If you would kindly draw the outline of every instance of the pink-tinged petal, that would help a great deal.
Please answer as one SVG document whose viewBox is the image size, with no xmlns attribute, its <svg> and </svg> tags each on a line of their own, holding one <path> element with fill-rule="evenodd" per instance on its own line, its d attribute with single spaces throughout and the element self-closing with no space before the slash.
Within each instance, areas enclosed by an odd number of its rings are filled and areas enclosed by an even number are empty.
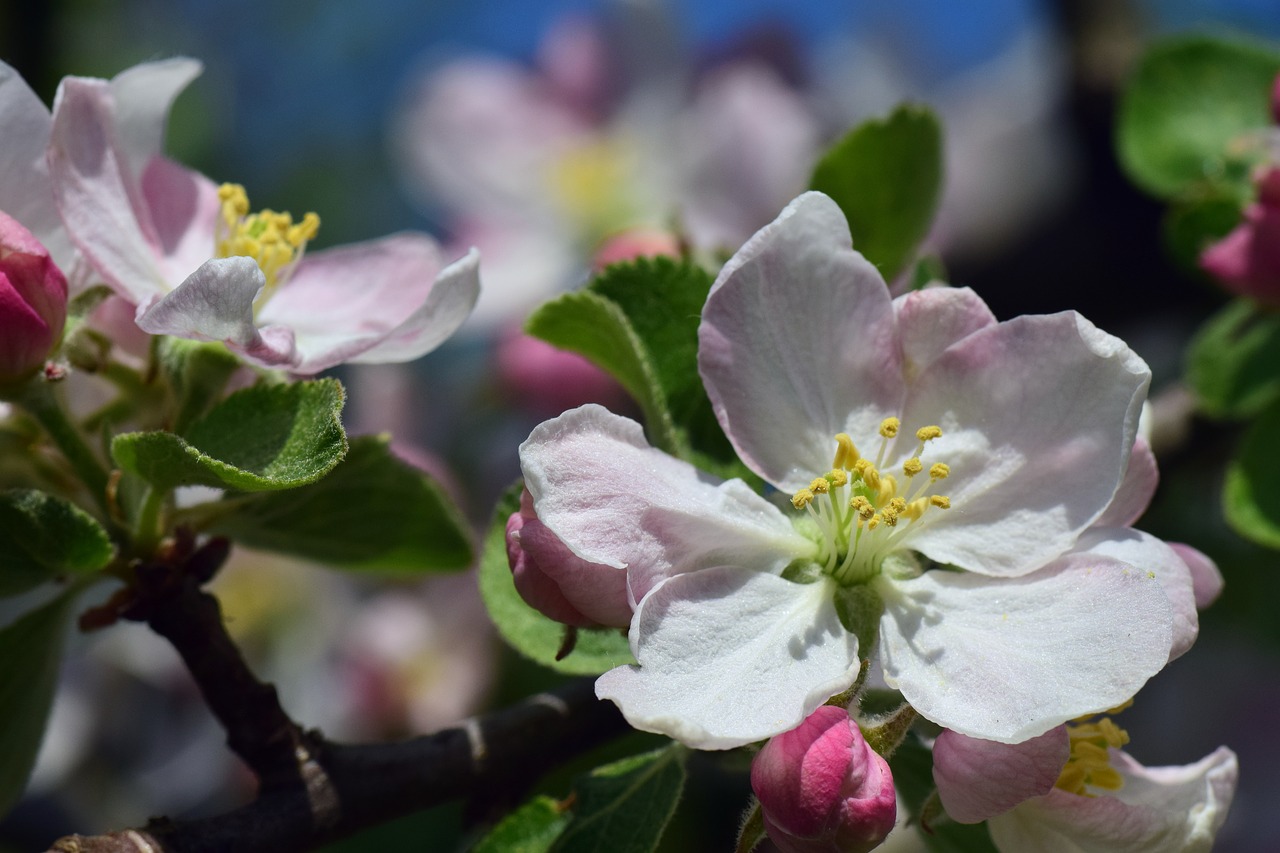
<svg viewBox="0 0 1280 853">
<path fill-rule="evenodd" d="M 622 628 L 628 627 L 632 616 L 625 570 L 585 561 L 578 557 L 537 518 L 528 490 L 522 493 L 519 511 L 512 514 L 506 525 L 506 543 L 508 559 L 517 589 L 526 602 L 547 616 L 563 623 L 580 627 L 608 626 Z"/>
<path fill-rule="evenodd" d="M 668 578 L 641 601 L 630 628 L 631 647 L 640 665 L 619 667 L 602 675 L 596 682 L 596 696 L 616 702 L 632 727 L 668 735 L 697 749 L 729 749 L 793 729 L 828 698 L 851 685 L 859 668 L 856 638 L 842 627 L 833 603 L 834 587 L 828 578 L 807 585 L 791 583 L 775 575 L 732 567 L 716 567 Z"/>
<path fill-rule="evenodd" d="M 780 573 L 791 561 L 816 554 L 816 544 L 797 533 L 782 512 L 738 480 L 724 482 L 649 446 L 638 423 L 589 404 L 539 425 L 520 447 L 521 467 L 538 516 L 577 556 L 589 562 L 627 569 L 634 602 L 642 599 L 656 583 L 673 575 L 719 565 L 737 565 L 763 572 Z"/>
<path fill-rule="evenodd" d="M 696 99 L 680 117 L 678 148 L 669 155 L 681 159 L 680 174 L 686 176 L 681 189 L 682 220 L 695 247 L 735 249 L 806 186 L 821 136 L 814 114 L 798 94 L 764 64 L 740 62 L 718 69 L 702 80 Z"/>
<path fill-rule="evenodd" d="M 1125 780 L 1120 790 L 1087 797 L 1055 789 L 1044 797 L 1033 799 L 990 821 L 988 830 L 1000 851 L 1034 851 L 1047 853 L 1208 853 L 1225 818 L 1239 777 L 1236 755 L 1223 746 L 1201 760 L 1186 766 L 1144 768 L 1125 753 L 1111 749 L 1109 759 Z"/>
<path fill-rule="evenodd" d="M 928 525 L 912 533 L 912 546 L 936 561 L 995 576 L 1014 576 L 1037 569 L 1070 548 L 1079 534 L 1105 510 L 1115 494 L 1135 440 L 1138 418 L 1150 379 L 1148 366 L 1120 340 L 1102 332 L 1073 311 L 1047 316 L 1025 316 L 972 333 L 940 355 L 919 378 L 911 392 L 902 423 L 910 427 L 938 424 L 944 435 L 929 444 L 922 459 L 927 466 L 938 460 L 950 465 L 950 476 L 934 489 L 950 497 L 951 509 L 928 518 Z"/>
<path fill-rule="evenodd" d="M 830 198 L 812 191 L 794 200 L 774 222 L 757 233 L 723 268 L 706 302 L 699 331 L 699 369 L 718 419 L 743 461 L 763 478 L 784 491 L 796 491 L 831 468 L 837 433 L 872 437 L 884 417 L 899 414 L 903 395 L 901 359 L 891 300 L 882 278 L 873 266 L 852 249 L 845 216 Z"/>
<path fill-rule="evenodd" d="M 104 80 L 68 77 L 63 80 L 55 99 L 48 162 L 55 200 L 69 236 L 101 276 L 118 293 L 138 305 L 171 289 L 159 264 L 158 237 L 151 228 L 138 176 L 131 175 L 115 129 L 110 85 Z"/>
<path fill-rule="evenodd" d="M 167 282 L 180 282 L 210 258 L 215 248 L 215 229 L 221 206 L 216 185 L 206 177 L 163 157 L 154 157 L 147 163 L 142 174 L 141 191 L 156 240 L 156 249 L 160 255 L 159 266 Z"/>
<path fill-rule="evenodd" d="M 1215 562 L 1201 551 L 1189 545 L 1183 543 L 1169 542 L 1168 544 L 1186 564 L 1191 576 L 1195 604 L 1198 609 L 1204 609 L 1211 605 L 1221 593 L 1224 583 L 1222 575 Z"/>
<path fill-rule="evenodd" d="M 169 113 L 175 99 L 202 71 L 203 65 L 197 60 L 179 57 L 136 65 L 115 76 L 108 85 L 114 102 L 113 117 L 126 167 L 133 176 L 141 176 L 149 162 L 163 152 Z"/>
<path fill-rule="evenodd" d="M 1131 566 L 1137 571 L 1154 578 L 1160 585 L 1169 601 L 1172 613 L 1172 639 L 1169 654 L 1170 661 L 1184 654 L 1193 644 L 1198 634 L 1198 616 L 1193 586 L 1193 577 L 1186 563 L 1170 545 L 1151 535 L 1131 528 L 1095 526 L 1082 534 L 1073 552 L 1088 556 L 1096 555 L 1109 558 Z"/>
<path fill-rule="evenodd" d="M 254 299 L 265 285 L 265 276 L 252 258 L 232 257 L 208 261 L 169 294 L 139 306 L 136 321 L 139 327 L 150 334 L 165 335 L 197 340 L 222 342 L 236 350 L 271 365 L 286 363 L 292 353 L 276 351 L 279 339 L 264 339 L 255 325 L 253 310 Z"/>
<path fill-rule="evenodd" d="M 474 305 L 479 290 L 478 255 L 475 251 L 444 267 L 437 244 L 424 234 L 405 233 L 332 249 L 306 256 L 292 277 L 260 308 L 259 321 L 292 329 L 299 354 L 290 369 L 308 375 L 345 362 L 372 363 L 414 360 L 435 348 L 460 327 Z"/>
<path fill-rule="evenodd" d="M 1149 505 L 1159 481 L 1158 465 L 1147 439 L 1139 435 L 1135 441 L 1123 479 L 1109 506 L 1096 521 L 1094 525 L 1122 527 L 1131 525 L 1139 519 Z"/>
<path fill-rule="evenodd" d="M 881 655 L 886 683 L 902 692 L 920 714 L 942 726 L 973 737 L 1007 743 L 1023 742 L 1075 717 L 1113 707 L 1129 699 L 1167 660 L 1172 638 L 1170 606 L 1159 584 L 1142 572 L 1105 557 L 1069 555 L 1034 573 L 1009 580 L 937 569 L 910 580 L 881 579 L 877 585 L 887 607 L 880 623 Z"/>
<path fill-rule="evenodd" d="M 996 324 L 996 318 L 982 299 L 969 288 L 930 287 L 896 297 L 893 303 L 902 344 L 905 375 L 910 382 L 925 369 L 946 349 L 976 331 Z"/>
<path fill-rule="evenodd" d="M 74 250 L 64 230 L 54 202 L 45 155 L 51 132 L 50 111 L 14 69 L 0 61 L 0 125 L 3 129 L 4 143 L 0 148 L 0 208 L 29 229 L 45 246 L 59 267 L 68 268 L 73 262 Z"/>
<path fill-rule="evenodd" d="M 978 823 L 1005 812 L 1030 798 L 1044 795 L 1052 790 L 1071 752 L 1065 728 L 1056 726 L 1043 734 L 1020 743 L 1008 744 L 968 737 L 946 729 L 935 740 L 933 752 L 933 777 L 941 801 L 948 815 L 958 823 Z"/>
</svg>

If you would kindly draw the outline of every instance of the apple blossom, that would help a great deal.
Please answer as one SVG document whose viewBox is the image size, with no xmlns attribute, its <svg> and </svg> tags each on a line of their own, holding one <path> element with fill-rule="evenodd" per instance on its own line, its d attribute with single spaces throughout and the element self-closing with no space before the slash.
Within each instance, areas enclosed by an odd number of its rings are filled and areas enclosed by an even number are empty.
<svg viewBox="0 0 1280 853">
<path fill-rule="evenodd" d="M 1245 208 L 1243 221 L 1224 237 L 1206 248 L 1200 257 L 1200 266 L 1232 292 L 1272 305 L 1280 304 L 1280 166 L 1273 166 L 1264 170 L 1257 180 L 1257 199 Z"/>
<path fill-rule="evenodd" d="M 26 228 L 5 213 L 0 212 L 0 386 L 16 383 L 34 374 L 43 364 L 61 337 L 66 317 L 67 297 L 67 281 L 45 247 Z"/>
<path fill-rule="evenodd" d="M 752 760 L 751 785 L 761 805 L 765 827 L 772 841 L 785 853 L 864 853 L 878 846 L 894 827 L 897 811 L 896 796 L 889 764 L 866 743 L 857 724 L 842 707 L 820 706 L 796 729 L 772 737 Z"/>
<path fill-rule="evenodd" d="M 923 716 L 945 727 L 992 740 L 1016 743 L 1131 696 L 1187 640 L 1161 584 L 1190 589 L 1186 566 L 1168 547 L 1127 530 L 1084 533 L 1111 505 L 1128 464 L 1150 371 L 1132 351 L 1073 312 L 998 323 L 978 297 L 966 289 L 934 288 L 891 299 L 881 276 L 851 246 L 845 217 L 829 198 L 807 192 L 744 246 L 720 272 L 702 312 L 699 368 L 719 422 L 745 464 L 792 501 L 787 512 L 737 480 L 723 482 L 648 445 L 638 424 L 592 405 L 539 425 L 520 449 L 522 466 L 537 518 L 580 559 L 624 573 L 634 612 L 628 636 L 638 665 L 612 669 L 597 681 L 597 695 L 616 701 L 631 724 L 708 750 L 734 747 L 791 729 L 833 694 L 849 687 L 877 637 L 884 678 Z"/>
<path fill-rule="evenodd" d="M 435 241 L 423 234 L 407 233 L 303 256 L 307 242 L 315 235 L 320 221 L 312 213 L 298 221 L 276 211 L 251 212 L 243 189 L 230 183 L 220 186 L 162 156 L 164 117 L 173 99 L 201 71 L 198 62 L 180 59 L 138 67 L 112 81 L 65 77 L 55 98 L 48 166 L 56 201 L 70 238 L 115 292 L 137 305 L 136 321 L 145 332 L 221 342 L 257 364 L 308 375 L 345 362 L 409 361 L 442 343 L 468 316 L 478 292 L 476 252 L 445 266 Z"/>
<path fill-rule="evenodd" d="M 1130 737 L 1108 717 L 1077 720 L 1020 744 L 999 744 L 943 731 L 934 744 L 934 776 L 940 800 L 951 818 L 965 824 L 986 820 L 997 848 L 1008 853 L 1029 850 L 1063 853 L 1122 850 L 1137 853 L 1210 850 L 1233 796 L 1238 773 L 1236 755 L 1224 747 L 1188 766 L 1146 768 L 1121 749 Z"/>
</svg>

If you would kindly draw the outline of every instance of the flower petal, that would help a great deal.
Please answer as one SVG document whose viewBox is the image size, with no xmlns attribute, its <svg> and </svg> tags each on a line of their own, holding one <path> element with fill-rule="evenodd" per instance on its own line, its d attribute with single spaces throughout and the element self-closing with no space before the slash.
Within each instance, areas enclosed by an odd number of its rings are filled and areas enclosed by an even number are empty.
<svg viewBox="0 0 1280 853">
<path fill-rule="evenodd" d="M 1159 480 L 1158 466 L 1147 439 L 1139 435 L 1135 441 L 1123 479 L 1107 510 L 1096 520 L 1095 525 L 1123 527 L 1132 525 L 1147 510 Z"/>
<path fill-rule="evenodd" d="M 1184 562 L 1191 574 L 1195 602 L 1197 609 L 1204 609 L 1213 603 L 1221 593 L 1224 583 L 1222 575 L 1215 562 L 1202 552 L 1192 546 L 1181 543 L 1169 542 L 1168 544 Z"/>
<path fill-rule="evenodd" d="M 108 83 L 114 104 L 113 117 L 125 164 L 130 174 L 140 178 L 148 163 L 163 152 L 169 113 L 175 98 L 204 70 L 201 62 L 190 58 L 179 57 L 135 65 L 117 75 Z"/>
<path fill-rule="evenodd" d="M 596 682 L 596 696 L 616 702 L 632 727 L 665 734 L 697 749 L 729 749 L 793 729 L 828 698 L 852 684 L 859 667 L 856 638 L 844 630 L 834 608 L 832 583 L 826 578 L 811 584 L 796 584 L 770 574 L 732 567 L 716 567 L 672 577 L 657 586 L 640 604 L 631 626 L 631 647 L 640 666 L 621 666 L 602 675 Z"/>
<path fill-rule="evenodd" d="M 938 724 L 975 738 L 1011 743 L 1034 737 L 1065 721 L 1117 705 L 1129 699 L 1166 662 L 1171 643 L 1170 606 L 1159 584 L 1143 573 L 1103 556 L 1069 555 L 1034 573 L 1013 579 L 997 579 L 971 573 L 935 570 L 909 580 L 882 579 L 878 585 L 886 607 L 880 629 L 885 682 L 901 691 L 919 713 Z"/>
<path fill-rule="evenodd" d="M 933 752 L 933 776 L 939 796 L 948 816 L 960 823 L 977 823 L 1002 813 L 1033 797 L 1042 796 L 1052 790 L 1070 755 L 1070 746 L 1065 728 L 1056 726 L 1043 734 L 1020 743 L 1008 744 L 968 737 L 946 729 L 935 740 Z"/>
<path fill-rule="evenodd" d="M 577 555 L 588 562 L 627 568 L 633 599 L 638 601 L 658 582 L 673 575 L 717 565 L 737 565 L 764 572 L 780 573 L 793 559 L 814 555 L 817 545 L 796 532 L 782 512 L 737 480 L 723 482 L 648 445 L 638 424 L 595 405 L 586 405 L 539 425 L 520 447 L 521 466 L 539 519 Z"/>
<path fill-rule="evenodd" d="M 169 285 L 159 265 L 158 240 L 146 215 L 139 177 L 132 175 L 113 121 L 114 105 L 109 82 L 88 78 L 67 77 L 62 81 L 55 98 L 48 161 L 55 202 L 71 240 L 115 291 L 137 305 L 169 291 Z"/>
<path fill-rule="evenodd" d="M 1198 635 L 1198 617 L 1191 573 L 1186 563 L 1171 546 L 1154 536 L 1131 528 L 1095 526 L 1083 533 L 1073 552 L 1082 554 L 1103 556 L 1126 564 L 1156 580 L 1164 591 L 1172 608 L 1173 630 L 1169 661 L 1179 657 L 1189 649 Z"/>
<path fill-rule="evenodd" d="M 287 365 L 293 356 L 291 338 L 285 330 L 267 328 L 260 333 L 254 323 L 253 300 L 265 285 L 265 278 L 256 261 L 245 256 L 209 260 L 170 293 L 139 306 L 136 321 L 139 327 L 151 334 L 166 335 L 205 341 L 219 341 L 267 366 Z"/>
<path fill-rule="evenodd" d="M 972 333 L 941 354 L 913 386 L 902 421 L 909 425 L 938 424 L 945 434 L 929 445 L 929 459 L 947 462 L 951 471 L 945 487 L 953 509 L 936 515 L 912 539 L 912 545 L 931 559 L 989 575 L 1010 576 L 1030 572 L 1068 550 L 1078 535 L 1111 503 L 1134 443 L 1140 409 L 1151 375 L 1145 363 L 1118 339 L 1104 333 L 1072 311 L 1048 316 L 1025 316 Z"/>
<path fill-rule="evenodd" d="M 925 369 L 946 349 L 970 334 L 997 323 L 996 318 L 982 299 L 969 288 L 929 287 L 896 297 L 893 303 L 901 338 L 905 373 L 909 381 Z"/>
<path fill-rule="evenodd" d="M 1239 777 L 1236 755 L 1222 746 L 1200 761 L 1186 766 L 1145 768 L 1125 753 L 1111 749 L 1109 759 L 1125 780 L 1120 790 L 1090 798 L 1055 789 L 1046 796 L 1029 801 L 989 822 L 989 830 L 998 849 L 1010 851 L 1034 850 L 1049 853 L 1161 853 L 1175 851 L 1207 853 L 1226 816 Z"/>
<path fill-rule="evenodd" d="M 424 234 L 404 233 L 305 256 L 294 274 L 261 309 L 258 320 L 293 329 L 299 354 L 293 371 L 310 374 L 346 362 L 380 363 L 413 360 L 437 347 L 461 325 L 474 305 L 479 291 L 478 254 L 473 251 L 447 267 L 442 264 L 437 244 Z"/>
<path fill-rule="evenodd" d="M 704 307 L 699 334 L 699 368 L 718 419 L 746 465 L 783 491 L 795 491 L 830 468 L 837 432 L 872 437 L 883 418 L 898 414 L 903 394 L 901 360 L 892 305 L 885 283 L 873 266 L 852 249 L 846 219 L 835 203 L 821 193 L 809 192 L 794 200 L 777 218 L 748 241 L 720 272 Z"/>
</svg>

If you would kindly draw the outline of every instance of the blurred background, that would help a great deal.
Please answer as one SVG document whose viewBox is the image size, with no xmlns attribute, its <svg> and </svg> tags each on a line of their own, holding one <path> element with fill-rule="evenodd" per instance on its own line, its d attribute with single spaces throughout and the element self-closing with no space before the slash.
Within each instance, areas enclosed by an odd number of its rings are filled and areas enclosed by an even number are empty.
<svg viewBox="0 0 1280 853">
<path fill-rule="evenodd" d="M 1118 87 L 1147 42 L 1165 33 L 1209 28 L 1280 40 L 1280 9 L 1273 0 L 1067 0 L 733 1 L 439 0 L 141 0 L 22 3 L 0 3 L 0 58 L 17 68 L 47 103 L 63 74 L 109 77 L 139 61 L 182 54 L 202 59 L 206 71 L 175 106 L 169 152 L 213 179 L 245 184 L 254 206 L 321 214 L 320 247 L 411 228 L 432 231 L 456 254 L 478 244 L 486 295 L 462 335 L 414 365 L 349 369 L 348 425 L 354 432 L 391 431 L 403 451 L 442 476 L 482 530 L 498 494 L 517 477 L 516 448 L 537 421 L 590 399 L 628 410 L 623 393 L 588 367 L 519 335 L 520 323 L 538 300 L 583 283 L 594 261 L 634 245 L 660 251 L 678 224 L 702 258 L 725 256 L 803 189 L 814 157 L 846 128 L 905 99 L 932 104 L 946 124 L 947 186 L 929 249 L 941 255 L 953 283 L 973 287 L 1001 318 L 1073 308 L 1127 341 L 1152 365 L 1163 432 L 1156 439 L 1164 479 L 1143 529 L 1193 544 L 1217 560 L 1227 581 L 1223 596 L 1204 616 L 1198 646 L 1153 681 L 1121 721 L 1132 733 L 1131 753 L 1148 765 L 1190 763 L 1225 742 L 1241 756 L 1241 786 L 1216 850 L 1267 851 L 1280 836 L 1280 741 L 1273 720 L 1280 694 L 1280 555 L 1245 543 L 1227 530 L 1217 509 L 1222 465 L 1238 436 L 1231 426 L 1189 418 L 1179 382 L 1187 339 L 1226 297 L 1195 273 L 1174 266 L 1161 240 L 1162 206 L 1127 183 L 1111 144 Z M 217 581 L 232 627 L 263 677 L 278 680 L 287 711 L 334 737 L 372 739 L 432 731 L 554 680 L 499 648 L 469 575 L 414 585 L 361 583 L 309 566 L 245 553 Z M 252 789 L 169 649 L 138 625 L 77 639 L 31 794 L 0 827 L 0 849 L 40 849 L 58 835 L 137 824 L 150 815 L 207 815 L 244 801 Z M 748 792 L 743 764 L 700 759 L 666 846 L 672 850 L 727 849 Z M 415 850 L 464 848 L 471 816 L 446 808 L 407 819 L 342 847 L 358 851 L 411 839 Z"/>
</svg>

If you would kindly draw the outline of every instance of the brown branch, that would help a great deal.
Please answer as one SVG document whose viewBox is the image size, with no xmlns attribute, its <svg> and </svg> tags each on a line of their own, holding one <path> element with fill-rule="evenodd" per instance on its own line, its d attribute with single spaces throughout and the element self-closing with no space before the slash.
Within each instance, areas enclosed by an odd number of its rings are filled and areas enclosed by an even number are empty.
<svg viewBox="0 0 1280 853">
<path fill-rule="evenodd" d="M 395 744 L 347 745 L 329 743 L 319 733 L 303 731 L 281 708 L 274 688 L 255 679 L 225 628 L 216 599 L 199 588 L 221 562 L 223 545 L 211 543 L 193 551 L 179 545 L 179 557 L 166 565 L 139 566 L 133 596 L 119 608 L 122 617 L 146 622 L 177 649 L 214 714 L 228 733 L 228 745 L 259 775 L 260 792 L 253 802 L 217 817 L 179 822 L 155 818 L 145 827 L 89 837 L 70 836 L 57 840 L 51 849 L 63 853 L 195 853 L 305 850 L 374 825 L 448 801 L 468 800 L 474 812 L 495 804 L 511 805 L 548 769 L 630 730 L 614 706 L 596 699 L 590 679 L 583 679 L 440 733 Z"/>
</svg>

